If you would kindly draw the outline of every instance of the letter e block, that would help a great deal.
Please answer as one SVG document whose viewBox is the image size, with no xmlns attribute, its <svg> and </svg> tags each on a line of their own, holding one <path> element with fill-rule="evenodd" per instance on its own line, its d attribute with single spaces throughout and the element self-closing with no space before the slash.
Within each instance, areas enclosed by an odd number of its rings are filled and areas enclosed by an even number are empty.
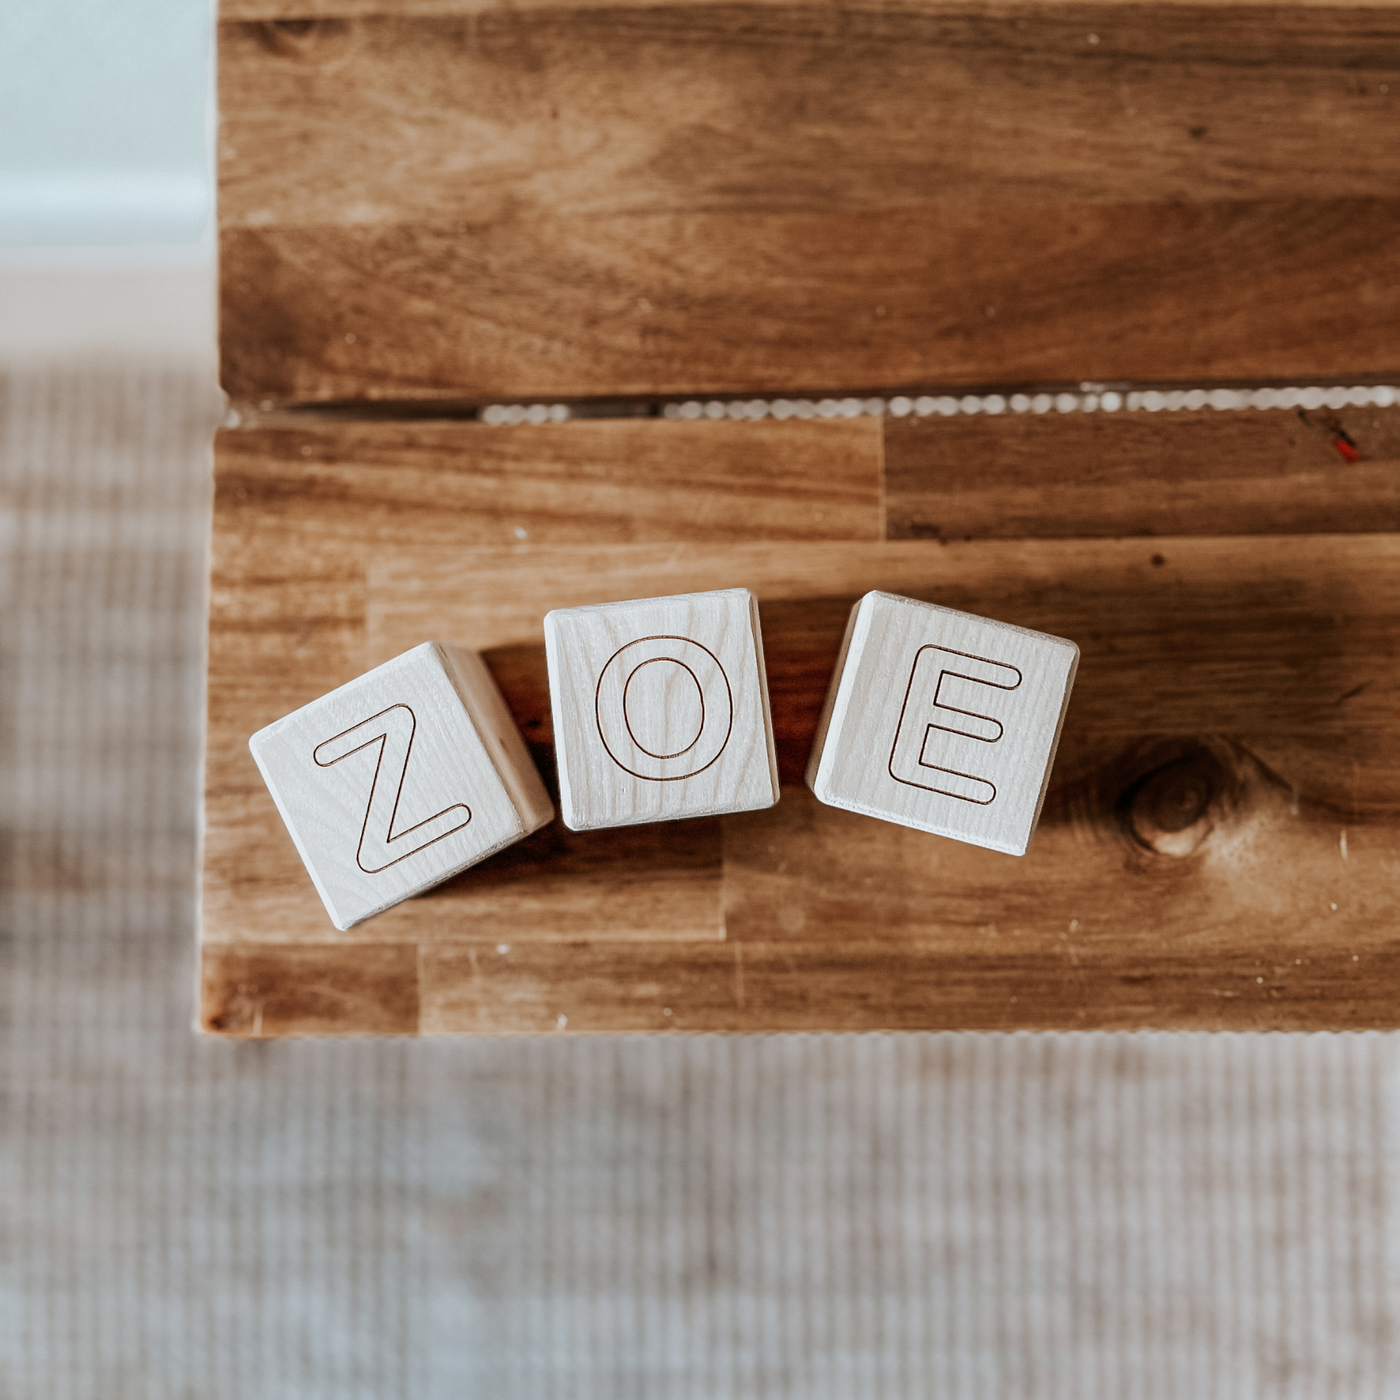
<svg viewBox="0 0 1400 1400">
<path fill-rule="evenodd" d="M 335 927 L 343 930 L 466 869 L 550 822 L 553 806 L 496 684 L 478 654 L 428 641 L 256 732 L 248 745 Z"/>
<path fill-rule="evenodd" d="M 756 598 L 745 588 L 552 611 L 544 620 L 563 821 L 580 830 L 767 808 L 778 800 L 779 786 Z"/>
<path fill-rule="evenodd" d="M 854 607 L 807 769 L 807 783 L 821 802 L 1014 855 L 1024 855 L 1040 814 L 1078 662 L 1079 648 L 1070 641 L 891 594 L 871 592 Z"/>
</svg>

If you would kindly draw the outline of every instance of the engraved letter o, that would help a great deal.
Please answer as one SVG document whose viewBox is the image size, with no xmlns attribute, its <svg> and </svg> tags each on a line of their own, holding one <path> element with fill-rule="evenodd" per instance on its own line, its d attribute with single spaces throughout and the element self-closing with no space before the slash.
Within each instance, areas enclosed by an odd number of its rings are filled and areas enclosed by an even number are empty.
<svg viewBox="0 0 1400 1400">
<path fill-rule="evenodd" d="M 643 780 L 662 782 L 683 780 L 706 770 L 718 759 L 728 742 L 733 722 L 733 699 L 728 679 L 718 658 L 704 646 L 686 637 L 652 636 L 625 645 L 612 656 L 599 675 L 594 708 L 599 735 L 609 756 L 623 771 Z M 700 724 L 692 736 L 685 736 L 688 742 L 669 753 L 658 754 L 643 746 L 634 732 L 636 697 L 630 690 L 641 669 L 660 662 L 670 663 L 684 696 L 692 681 L 700 699 Z M 633 708 L 633 719 L 629 721 L 629 703 Z"/>
</svg>

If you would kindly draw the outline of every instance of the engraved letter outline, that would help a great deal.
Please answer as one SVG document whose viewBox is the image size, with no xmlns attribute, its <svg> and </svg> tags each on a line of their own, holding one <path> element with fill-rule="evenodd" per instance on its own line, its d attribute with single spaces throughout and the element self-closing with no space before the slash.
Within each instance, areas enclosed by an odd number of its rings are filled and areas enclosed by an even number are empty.
<svg viewBox="0 0 1400 1400">
<path fill-rule="evenodd" d="M 678 782 L 698 775 L 714 765 L 726 748 L 733 730 L 733 693 L 728 677 L 716 654 L 692 638 L 665 634 L 640 638 L 619 648 L 600 671 L 595 691 L 595 720 L 599 737 L 610 759 L 623 771 L 645 782 Z M 660 660 L 672 662 L 689 674 L 700 695 L 701 725 L 694 739 L 673 754 L 659 755 L 645 749 L 635 736 L 625 707 L 632 678 L 645 666 Z M 619 687 L 621 727 L 606 709 L 603 699 L 605 681 L 616 666 L 619 670 L 633 660 L 637 661 Z M 695 667 L 682 660 L 686 648 L 693 648 L 705 658 L 723 683 L 723 695 L 714 687 L 714 704 L 707 703 L 707 688 L 695 671 L 702 661 L 692 654 Z M 657 766 L 683 759 L 692 754 L 689 771 L 674 773 L 638 771 L 650 761 Z"/>
<path fill-rule="evenodd" d="M 471 810 L 464 804 L 454 804 L 395 834 L 394 830 L 416 730 L 416 716 L 410 706 L 398 702 L 316 746 L 311 756 L 318 766 L 328 767 L 378 743 L 379 749 L 356 852 L 356 865 L 367 874 L 377 874 L 462 829 L 471 821 Z M 458 813 L 465 814 L 446 829 L 441 829 L 381 864 L 366 864 L 366 842 L 378 842 L 386 854 L 393 845 L 427 829 Z M 383 830 L 382 839 L 371 835 L 371 822 L 377 817 L 373 828 Z M 402 756 L 396 751 L 402 738 Z M 390 739 L 396 741 L 391 753 Z M 386 774 L 386 756 L 390 758 Z"/>
<path fill-rule="evenodd" d="M 887 765 L 890 776 L 897 782 L 976 805 L 988 806 L 997 796 L 997 786 L 986 778 L 928 762 L 925 756 L 935 730 L 990 744 L 999 743 L 1005 731 L 1001 723 L 994 718 L 942 702 L 943 683 L 949 678 L 1008 692 L 1018 689 L 1024 678 L 1018 667 L 999 661 L 935 644 L 926 644 L 916 652 Z M 956 719 L 950 723 L 926 721 L 918 749 L 917 765 L 934 773 L 942 773 L 989 792 L 985 798 L 933 785 L 937 779 L 922 784 L 895 772 L 895 762 L 923 652 L 930 651 L 961 658 L 1016 676 L 1009 684 L 945 667 L 941 668 L 935 685 L 932 708 L 937 717 L 960 716 L 995 728 L 995 734 L 980 733 L 971 725 L 957 727 Z"/>
</svg>

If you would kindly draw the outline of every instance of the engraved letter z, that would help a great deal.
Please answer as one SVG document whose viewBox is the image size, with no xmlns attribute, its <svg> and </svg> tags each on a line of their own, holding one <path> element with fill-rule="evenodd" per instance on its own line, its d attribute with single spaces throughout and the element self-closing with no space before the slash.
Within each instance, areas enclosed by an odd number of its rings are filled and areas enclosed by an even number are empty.
<svg viewBox="0 0 1400 1400">
<path fill-rule="evenodd" d="M 357 866 L 366 873 L 377 873 L 468 825 L 472 817 L 469 808 L 462 804 L 453 805 L 396 834 L 394 829 L 416 728 L 416 717 L 409 706 L 397 703 L 316 746 L 312 759 L 325 768 L 372 746 L 378 745 L 374 773 L 356 854 Z"/>
</svg>

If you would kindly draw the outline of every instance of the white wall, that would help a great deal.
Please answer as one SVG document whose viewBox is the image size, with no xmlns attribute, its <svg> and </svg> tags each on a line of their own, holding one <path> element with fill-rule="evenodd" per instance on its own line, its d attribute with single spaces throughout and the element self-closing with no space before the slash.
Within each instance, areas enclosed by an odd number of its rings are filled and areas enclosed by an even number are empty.
<svg viewBox="0 0 1400 1400">
<path fill-rule="evenodd" d="M 117 351 L 212 358 L 215 320 L 212 174 L 213 0 L 7 0 L 0 4 L 0 355 L 9 360 Z"/>
</svg>

